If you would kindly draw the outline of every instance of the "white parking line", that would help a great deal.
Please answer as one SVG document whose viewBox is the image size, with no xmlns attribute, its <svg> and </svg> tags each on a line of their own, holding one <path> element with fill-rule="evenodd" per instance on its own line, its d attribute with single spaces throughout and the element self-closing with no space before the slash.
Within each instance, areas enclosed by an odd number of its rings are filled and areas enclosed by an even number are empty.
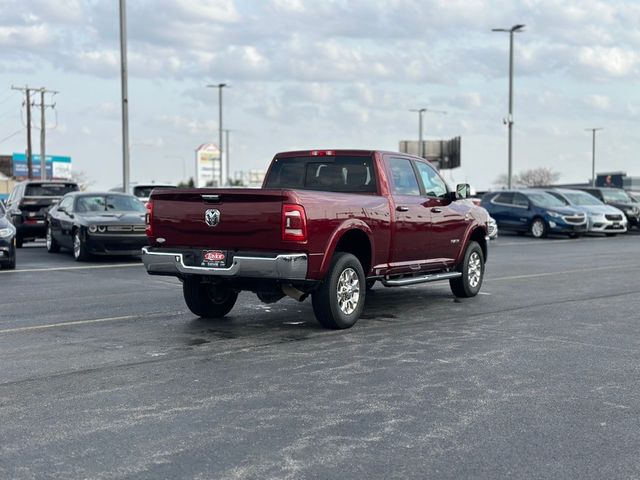
<svg viewBox="0 0 640 480">
<path fill-rule="evenodd" d="M 124 264 L 95 265 L 84 266 L 62 267 L 36 268 L 30 269 L 3 270 L 0 270 L 0 274 L 9 274 L 22 273 L 35 272 L 58 271 L 96 269 L 118 268 L 131 267 L 143 267 L 143 263 L 128 263 Z"/>
<path fill-rule="evenodd" d="M 163 316 L 176 316 L 184 312 L 172 312 L 170 313 L 157 313 L 130 315 L 114 317 L 108 317 L 96 319 L 82 320 L 58 323 L 13 328 L 0 330 L 0 334 L 14 333 L 23 332 L 43 330 L 60 327 L 100 323 L 125 320 L 129 320 L 137 318 L 145 318 Z"/>
<path fill-rule="evenodd" d="M 484 281 L 495 281 L 514 280 L 532 278 L 554 276 L 576 273 L 584 273 L 596 271 L 611 270 L 630 268 L 629 263 L 624 265 L 607 266 L 581 269 L 563 270 L 563 271 L 539 273 L 535 274 L 529 274 L 492 278 L 485 278 Z M 632 268 L 636 268 L 634 265 Z"/>
</svg>

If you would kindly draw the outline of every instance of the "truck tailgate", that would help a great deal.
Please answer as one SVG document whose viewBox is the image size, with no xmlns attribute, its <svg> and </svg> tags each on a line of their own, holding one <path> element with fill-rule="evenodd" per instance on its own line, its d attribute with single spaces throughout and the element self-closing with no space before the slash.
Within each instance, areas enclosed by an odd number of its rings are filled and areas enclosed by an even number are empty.
<svg viewBox="0 0 640 480">
<path fill-rule="evenodd" d="M 282 249 L 282 204 L 291 198 L 286 190 L 241 189 L 190 189 L 157 191 L 152 194 L 153 212 L 153 233 L 151 239 L 155 245 L 165 247 L 196 247 L 220 249 L 277 251 Z M 208 225 L 205 220 L 207 210 L 216 210 L 220 213 L 218 223 L 214 226 Z M 163 243 L 156 243 L 158 239 L 164 239 Z"/>
</svg>

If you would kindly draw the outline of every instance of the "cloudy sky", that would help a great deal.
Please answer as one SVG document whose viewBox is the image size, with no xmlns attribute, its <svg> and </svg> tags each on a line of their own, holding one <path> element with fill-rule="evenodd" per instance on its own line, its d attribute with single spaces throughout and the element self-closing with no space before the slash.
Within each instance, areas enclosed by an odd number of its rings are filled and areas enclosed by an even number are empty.
<svg viewBox="0 0 640 480">
<path fill-rule="evenodd" d="M 596 0 L 128 0 L 130 123 L 133 181 L 179 181 L 194 174 L 194 148 L 207 141 L 217 141 L 217 92 L 205 84 L 225 82 L 232 86 L 224 92 L 225 127 L 231 129 L 231 171 L 265 168 L 276 151 L 304 148 L 357 148 L 397 150 L 399 140 L 417 138 L 417 115 L 407 110 L 422 107 L 448 111 L 447 115 L 425 114 L 426 139 L 462 137 L 463 167 L 446 173 L 446 178 L 484 188 L 507 169 L 507 131 L 502 121 L 507 111 L 508 71 L 508 34 L 490 32 L 491 28 L 526 23 L 526 32 L 516 36 L 515 83 L 514 172 L 538 166 L 551 166 L 567 181 L 585 181 L 591 173 L 591 138 L 585 127 L 605 127 L 598 135 L 598 171 L 622 170 L 640 176 L 640 1 Z M 100 189 L 121 183 L 121 160 L 118 2 L 114 0 L 1 0 L 0 31 L 0 152 L 7 154 L 25 149 L 20 93 L 10 91 L 11 84 L 57 89 L 55 114 L 49 113 L 48 153 L 73 156 L 74 169 L 84 171 Z"/>
</svg>

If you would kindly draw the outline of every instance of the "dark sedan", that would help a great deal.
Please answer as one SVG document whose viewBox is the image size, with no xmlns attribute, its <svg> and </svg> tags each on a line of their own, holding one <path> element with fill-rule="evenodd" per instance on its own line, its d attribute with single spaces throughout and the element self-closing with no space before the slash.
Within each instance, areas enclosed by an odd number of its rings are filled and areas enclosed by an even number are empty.
<svg viewBox="0 0 640 480">
<path fill-rule="evenodd" d="M 46 238 L 47 250 L 53 254 L 63 248 L 70 249 L 77 261 L 87 260 L 92 255 L 139 255 L 143 246 L 147 246 L 147 238 L 145 232 L 145 207 L 134 195 L 111 192 L 99 193 L 78 193 L 69 193 L 48 213 Z"/>
<path fill-rule="evenodd" d="M 16 264 L 16 230 L 12 223 L 8 220 L 4 206 L 2 202 L 0 202 L 0 268 L 14 269 Z"/>
</svg>

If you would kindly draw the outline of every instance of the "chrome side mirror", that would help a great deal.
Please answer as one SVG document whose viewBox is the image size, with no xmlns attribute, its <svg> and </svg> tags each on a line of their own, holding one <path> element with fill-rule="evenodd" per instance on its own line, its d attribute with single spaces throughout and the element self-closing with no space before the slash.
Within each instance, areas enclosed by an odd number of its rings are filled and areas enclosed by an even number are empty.
<svg viewBox="0 0 640 480">
<path fill-rule="evenodd" d="M 471 195 L 471 190 L 470 185 L 465 183 L 466 184 L 458 184 L 456 188 L 456 195 L 458 199 L 462 199 L 469 198 Z"/>
</svg>

